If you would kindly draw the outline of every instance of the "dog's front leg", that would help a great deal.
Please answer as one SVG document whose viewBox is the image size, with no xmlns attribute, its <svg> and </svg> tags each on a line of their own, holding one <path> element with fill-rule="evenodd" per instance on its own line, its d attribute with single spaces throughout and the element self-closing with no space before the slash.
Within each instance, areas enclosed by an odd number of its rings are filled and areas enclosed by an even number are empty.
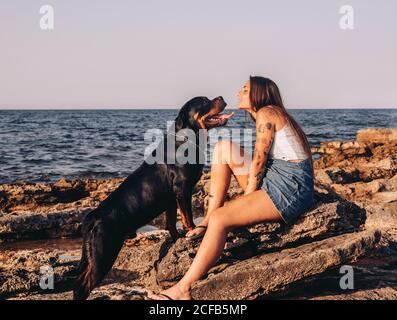
<svg viewBox="0 0 397 320">
<path fill-rule="evenodd" d="M 170 233 L 172 240 L 176 241 L 178 239 L 179 235 L 179 234 L 176 227 L 177 217 L 176 207 L 176 203 L 174 203 L 166 212 L 166 231 L 167 229 Z"/>
<path fill-rule="evenodd" d="M 181 220 L 183 225 L 186 230 L 191 230 L 195 228 L 195 225 L 193 220 L 192 207 L 192 194 L 189 192 L 185 191 L 185 192 L 177 194 L 176 199 L 178 208 L 179 208 L 181 216 Z"/>
</svg>

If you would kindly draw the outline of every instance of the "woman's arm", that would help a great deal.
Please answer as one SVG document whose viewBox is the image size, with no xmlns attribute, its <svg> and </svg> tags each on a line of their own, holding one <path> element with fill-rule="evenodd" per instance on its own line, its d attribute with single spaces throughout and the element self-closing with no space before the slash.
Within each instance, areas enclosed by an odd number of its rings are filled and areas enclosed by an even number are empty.
<svg viewBox="0 0 397 320">
<path fill-rule="evenodd" d="M 256 115 L 256 140 L 252 163 L 250 169 L 249 173 L 248 184 L 244 194 L 248 194 L 254 192 L 260 188 L 260 184 L 264 175 L 265 171 L 265 167 L 267 160 L 269 151 L 273 142 L 275 130 L 274 118 L 272 116 L 272 112 L 270 112 L 264 108 L 258 111 Z"/>
</svg>

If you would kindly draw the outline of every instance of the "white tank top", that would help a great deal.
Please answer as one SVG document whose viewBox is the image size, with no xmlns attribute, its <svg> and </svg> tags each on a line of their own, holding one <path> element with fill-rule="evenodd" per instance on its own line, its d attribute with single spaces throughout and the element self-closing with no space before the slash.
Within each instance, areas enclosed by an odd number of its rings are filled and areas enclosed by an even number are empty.
<svg viewBox="0 0 397 320">
<path fill-rule="evenodd" d="M 280 130 L 275 132 L 275 134 L 271 149 L 270 148 L 269 157 L 270 159 L 293 160 L 304 160 L 308 158 L 306 154 L 303 146 L 299 139 L 298 135 L 290 124 L 288 123 Z"/>
</svg>

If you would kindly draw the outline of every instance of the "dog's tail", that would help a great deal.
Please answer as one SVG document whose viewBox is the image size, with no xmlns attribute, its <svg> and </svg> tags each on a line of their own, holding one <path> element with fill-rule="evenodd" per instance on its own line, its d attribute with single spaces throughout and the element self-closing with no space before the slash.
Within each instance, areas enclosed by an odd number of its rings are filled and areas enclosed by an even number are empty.
<svg viewBox="0 0 397 320">
<path fill-rule="evenodd" d="M 86 218 L 83 223 L 82 231 L 83 235 L 82 256 L 79 265 L 75 283 L 73 296 L 74 300 L 83 300 L 87 299 L 90 293 L 104 278 L 111 268 L 123 244 L 124 238 L 120 236 L 120 232 L 112 232 L 111 225 L 99 219 L 92 219 L 91 212 Z"/>
</svg>

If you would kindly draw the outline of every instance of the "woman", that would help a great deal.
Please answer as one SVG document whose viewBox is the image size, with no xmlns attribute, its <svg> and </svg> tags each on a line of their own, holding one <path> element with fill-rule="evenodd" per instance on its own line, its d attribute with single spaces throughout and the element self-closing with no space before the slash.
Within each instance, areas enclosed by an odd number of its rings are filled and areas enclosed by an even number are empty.
<svg viewBox="0 0 397 320">
<path fill-rule="evenodd" d="M 218 260 L 225 245 L 228 232 L 235 228 L 263 222 L 283 221 L 289 225 L 305 212 L 309 210 L 313 203 L 313 165 L 309 144 L 304 133 L 298 124 L 285 110 L 278 87 L 272 80 L 261 77 L 251 77 L 238 93 L 239 101 L 239 108 L 248 112 L 256 123 L 256 141 L 253 157 L 245 153 L 240 146 L 230 141 L 219 141 L 215 147 L 211 169 L 211 180 L 208 209 L 205 217 L 197 227 L 186 235 L 189 239 L 193 239 L 204 236 L 201 245 L 191 266 L 185 275 L 177 284 L 158 295 L 152 295 L 150 299 L 191 299 L 190 288 L 193 283 L 203 277 Z M 224 206 L 224 199 L 230 184 L 232 173 L 244 191 L 244 195 L 237 199 L 229 202 Z"/>
</svg>

